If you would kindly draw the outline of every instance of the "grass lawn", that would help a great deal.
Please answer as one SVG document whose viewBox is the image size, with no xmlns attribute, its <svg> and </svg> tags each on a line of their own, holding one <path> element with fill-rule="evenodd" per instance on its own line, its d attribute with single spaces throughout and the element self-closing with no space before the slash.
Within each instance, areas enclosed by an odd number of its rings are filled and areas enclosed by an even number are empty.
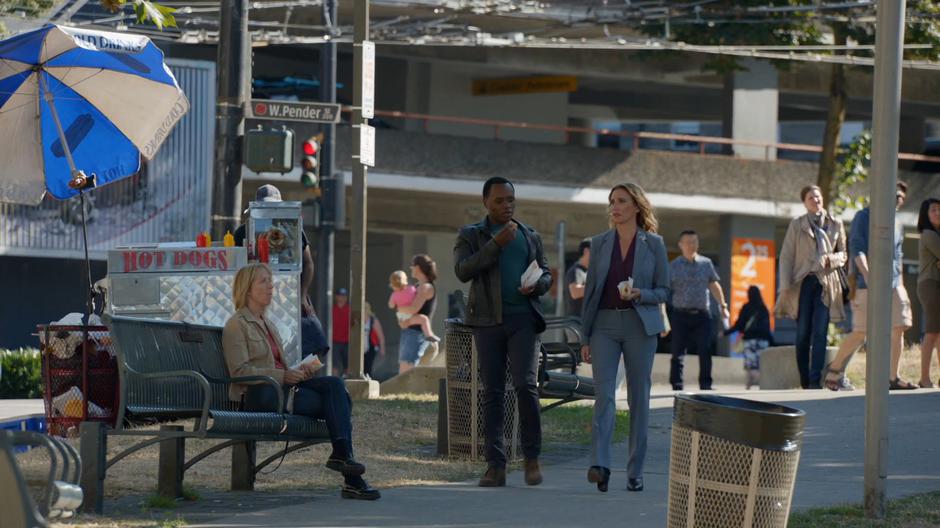
<svg viewBox="0 0 940 528">
<path fill-rule="evenodd" d="M 356 402 L 353 409 L 356 457 L 368 466 L 366 478 L 378 488 L 457 482 L 478 477 L 485 467 L 485 463 L 449 459 L 436 454 L 437 417 L 437 397 L 431 395 L 388 396 L 376 400 Z M 158 448 L 154 446 L 136 452 L 109 469 L 105 487 L 106 497 L 140 496 L 140 517 L 114 518 L 85 515 L 60 524 L 64 526 L 105 527 L 182 526 L 186 523 L 170 510 L 160 509 L 174 504 L 154 495 L 157 472 Z M 322 467 L 331 449 L 327 443 L 288 455 L 278 469 L 272 473 L 273 465 L 265 468 L 257 477 L 256 490 L 263 491 L 310 489 L 335 489 L 340 481 L 339 475 Z M 590 440 L 592 406 L 581 403 L 566 404 L 543 414 L 543 445 L 546 456 L 571 458 L 584 455 Z M 195 465 L 186 472 L 186 489 L 197 499 L 200 491 L 222 491 L 228 489 L 230 470 L 230 450 L 222 450 Z M 110 458 L 134 443 L 131 437 L 109 437 L 108 453 Z M 187 459 L 219 441 L 187 439 Z M 628 420 L 626 411 L 618 413 L 614 440 L 620 442 L 626 440 Z M 258 461 L 262 460 L 284 445 L 264 442 L 258 445 Z M 28 453 L 21 456 L 20 464 L 40 469 L 45 461 Z M 179 422 L 189 428 L 191 422 Z"/>
<path fill-rule="evenodd" d="M 863 506 L 853 505 L 814 509 L 790 515 L 788 528 L 917 528 L 940 527 L 940 491 L 913 496 L 889 502 L 885 520 L 873 520 L 866 518 Z"/>
</svg>

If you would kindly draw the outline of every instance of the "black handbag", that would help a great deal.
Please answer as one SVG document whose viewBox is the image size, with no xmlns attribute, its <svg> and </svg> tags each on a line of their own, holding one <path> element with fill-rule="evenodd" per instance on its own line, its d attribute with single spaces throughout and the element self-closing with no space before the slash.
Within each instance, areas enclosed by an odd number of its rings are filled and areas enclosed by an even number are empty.
<svg viewBox="0 0 940 528">
<path fill-rule="evenodd" d="M 851 291 L 847 275 L 845 271 L 844 267 L 841 266 L 836 269 L 842 293 L 843 304 L 849 303 L 851 298 Z"/>
</svg>

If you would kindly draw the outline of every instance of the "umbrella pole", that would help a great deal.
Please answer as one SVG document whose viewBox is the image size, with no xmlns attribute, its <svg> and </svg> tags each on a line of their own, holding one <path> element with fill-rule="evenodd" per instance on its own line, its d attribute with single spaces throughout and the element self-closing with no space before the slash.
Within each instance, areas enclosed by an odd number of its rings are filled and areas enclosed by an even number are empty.
<svg viewBox="0 0 940 528">
<path fill-rule="evenodd" d="M 79 194 L 81 211 L 85 270 L 87 283 L 85 324 L 90 326 L 90 317 L 92 313 L 92 302 L 93 298 L 89 255 L 88 250 L 87 229 L 84 194 L 82 188 L 87 180 L 84 172 L 77 169 L 54 103 L 54 97 L 45 80 L 41 70 L 37 74 L 39 83 L 45 99 L 49 106 L 58 135 L 71 172 L 72 179 L 70 186 L 77 189 Z M 74 187 L 73 183 L 79 184 Z"/>
</svg>

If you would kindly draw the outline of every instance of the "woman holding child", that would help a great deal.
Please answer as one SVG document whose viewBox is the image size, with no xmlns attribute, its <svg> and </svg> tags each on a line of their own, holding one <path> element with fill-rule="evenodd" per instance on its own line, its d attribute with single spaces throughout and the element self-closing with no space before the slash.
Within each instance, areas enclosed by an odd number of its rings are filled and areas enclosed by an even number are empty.
<svg viewBox="0 0 940 528">
<path fill-rule="evenodd" d="M 413 368 L 419 361 L 431 343 L 441 340 L 430 330 L 430 321 L 436 305 L 436 294 L 434 283 L 437 277 L 437 269 L 435 261 L 425 254 L 417 254 L 412 259 L 410 269 L 412 278 L 417 279 L 416 292 L 410 304 L 402 305 L 393 302 L 398 292 L 393 293 L 389 303 L 390 307 L 395 307 L 398 311 L 399 324 L 402 328 L 399 345 L 399 373 L 404 373 Z M 426 329 L 427 335 L 422 331 L 423 321 L 427 321 Z M 393 272 L 392 288 L 395 283 L 400 283 L 400 277 L 395 280 Z M 414 319 L 416 315 L 424 316 L 424 319 Z"/>
<path fill-rule="evenodd" d="M 582 316 L 582 359 L 591 362 L 596 391 L 592 428 L 591 465 L 586 476 L 602 492 L 607 492 L 610 475 L 612 437 L 615 421 L 615 382 L 619 362 L 624 362 L 628 383 L 628 402 L 630 410 L 627 491 L 643 491 L 643 465 L 646 451 L 649 408 L 650 378 L 658 335 L 665 329 L 660 304 L 666 302 L 669 295 L 669 265 L 663 239 L 656 233 L 658 225 L 650 203 L 642 189 L 632 182 L 614 186 L 609 193 L 608 210 L 611 229 L 591 239 L 592 256 L 588 267 Z"/>
<path fill-rule="evenodd" d="M 343 474 L 344 480 L 341 494 L 343 498 L 372 500 L 380 498 L 379 491 L 369 486 L 361 476 L 365 471 L 365 466 L 353 459 L 351 409 L 351 400 L 342 379 L 330 376 L 313 377 L 314 373 L 322 364 L 316 360 L 289 367 L 284 362 L 283 345 L 274 324 L 266 318 L 265 313 L 272 300 L 273 292 L 272 272 L 265 263 L 251 263 L 239 270 L 233 283 L 233 300 L 237 311 L 225 324 L 222 338 L 223 354 L 231 377 L 270 376 L 282 386 L 285 403 L 293 391 L 293 413 L 325 420 L 332 442 L 332 450 L 325 467 Z M 275 410 L 278 400 L 276 389 L 265 382 L 231 383 L 229 397 L 234 401 L 241 401 L 243 410 L 255 412 Z"/>
</svg>

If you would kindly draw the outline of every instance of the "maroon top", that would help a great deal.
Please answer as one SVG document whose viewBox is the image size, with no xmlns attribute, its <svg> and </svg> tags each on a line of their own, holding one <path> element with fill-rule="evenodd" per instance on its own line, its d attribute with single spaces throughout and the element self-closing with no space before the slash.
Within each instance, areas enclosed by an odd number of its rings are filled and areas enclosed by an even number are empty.
<svg viewBox="0 0 940 528">
<path fill-rule="evenodd" d="M 598 309 L 626 309 L 633 308 L 633 303 L 622 299 L 617 285 L 633 275 L 636 234 L 632 239 L 625 258 L 621 261 L 621 247 L 619 237 L 615 232 L 615 242 L 611 257 L 610 267 L 605 281 L 602 295 Z"/>
</svg>

